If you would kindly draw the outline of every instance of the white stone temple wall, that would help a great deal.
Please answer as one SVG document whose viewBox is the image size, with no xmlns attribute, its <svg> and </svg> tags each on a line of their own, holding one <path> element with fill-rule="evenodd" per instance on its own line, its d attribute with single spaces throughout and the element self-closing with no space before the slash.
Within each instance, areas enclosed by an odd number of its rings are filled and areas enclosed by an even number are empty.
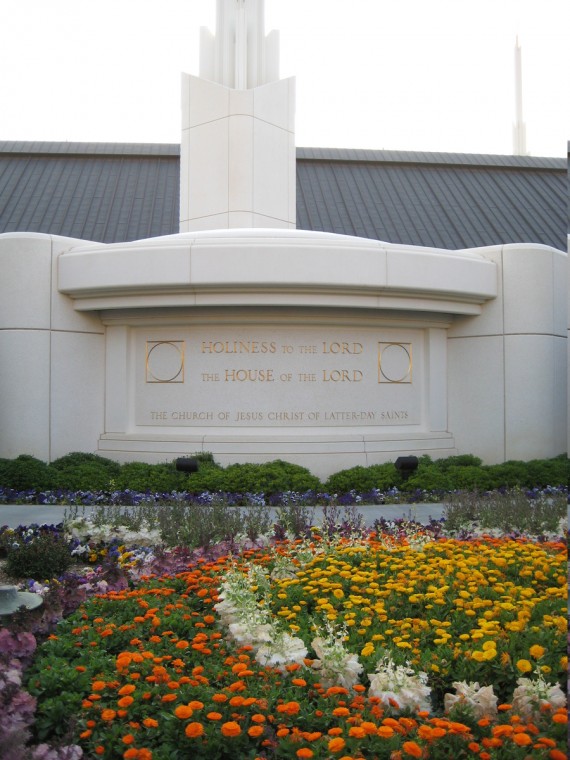
<svg viewBox="0 0 570 760">
<path fill-rule="evenodd" d="M 497 263 L 498 297 L 486 305 L 482 315 L 477 317 L 458 317 L 449 332 L 449 425 L 455 434 L 458 450 L 479 455 L 485 462 L 500 462 L 510 459 L 526 460 L 537 457 L 552 457 L 567 451 L 567 380 L 568 342 L 566 338 L 567 292 L 561 285 L 567 278 L 567 255 L 550 247 L 528 244 L 511 244 L 476 250 L 485 257 Z"/>
<path fill-rule="evenodd" d="M 73 309 L 73 300 L 57 291 L 57 261 L 60 253 L 77 244 L 76 240 L 34 233 L 11 233 L 0 236 L 0 457 L 13 458 L 25 452 L 48 462 L 72 451 L 94 451 L 103 425 L 105 330 L 97 314 L 79 313 Z"/>
</svg>

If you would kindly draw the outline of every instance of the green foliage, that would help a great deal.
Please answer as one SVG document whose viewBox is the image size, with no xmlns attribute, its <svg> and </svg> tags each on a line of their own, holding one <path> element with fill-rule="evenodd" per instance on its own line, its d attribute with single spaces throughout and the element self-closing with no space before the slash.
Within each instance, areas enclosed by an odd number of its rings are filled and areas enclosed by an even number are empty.
<svg viewBox="0 0 570 760">
<path fill-rule="evenodd" d="M 325 490 L 329 493 L 343 494 L 352 491 L 363 493 L 376 489 L 385 492 L 394 487 L 405 492 L 419 491 L 492 490 L 497 488 L 563 486 L 570 482 L 570 460 L 564 455 L 551 459 L 525 462 L 512 460 L 498 465 L 482 465 L 480 458 L 470 455 L 460 455 L 434 461 L 428 456 L 420 456 L 418 469 L 405 481 L 392 462 L 363 467 L 358 466 L 335 473 L 323 484 L 304 467 L 281 460 L 263 463 L 232 464 L 225 468 L 220 466 L 209 452 L 199 452 L 191 455 L 199 461 L 198 472 L 190 474 L 176 471 L 175 463 L 150 464 L 141 462 L 131 462 L 123 465 L 95 454 L 74 453 L 64 456 L 48 465 L 32 456 L 22 455 L 13 460 L 0 459 L 0 486 L 21 490 L 59 488 L 63 490 L 125 490 L 158 493 L 185 492 L 196 494 L 206 492 L 260 493 L 271 494 L 289 491 Z"/>
<path fill-rule="evenodd" d="M 539 487 L 563 485 L 568 485 L 570 481 L 570 460 L 564 456 L 546 460 L 532 460 L 528 462 L 516 461 L 508 461 L 502 464 L 489 468 L 492 476 L 493 487 L 497 488 L 502 486 Z"/>
<path fill-rule="evenodd" d="M 30 455 L 21 455 L 13 460 L 2 460 L 0 467 L 0 485 L 18 490 L 38 489 L 41 490 L 50 488 L 54 485 L 52 472 L 46 463 Z"/>
<path fill-rule="evenodd" d="M 247 463 L 230 465 L 224 472 L 223 483 L 223 490 L 230 492 L 255 492 L 274 493 L 288 491 L 302 491 L 317 489 L 321 486 L 319 479 L 311 474 L 309 470 L 300 466 L 280 460 L 276 460 L 271 462 L 256 464 Z"/>
<path fill-rule="evenodd" d="M 72 565 L 72 559 L 67 542 L 56 534 L 48 533 L 43 533 L 28 542 L 24 542 L 17 546 L 13 545 L 8 551 L 6 562 L 6 571 L 9 575 L 19 578 L 32 578 L 38 580 L 46 580 L 59 576 Z"/>
<path fill-rule="evenodd" d="M 358 466 L 333 474 L 325 484 L 325 490 L 330 493 L 344 493 L 354 490 L 361 492 L 371 491 L 374 487 L 383 491 L 401 483 L 401 477 L 391 462 L 367 467 Z"/>
<path fill-rule="evenodd" d="M 50 466 L 53 475 L 53 479 L 56 486 L 63 489 L 88 491 L 89 490 L 104 490 L 109 488 L 111 480 L 119 474 L 121 467 L 117 462 L 94 454 L 74 452 L 53 461 Z"/>
<path fill-rule="evenodd" d="M 473 467 L 480 467 L 482 464 L 482 460 L 478 457 L 468 454 L 462 455 L 451 456 L 444 459 L 436 460 L 435 464 L 443 471 L 449 470 L 450 468 Z"/>
<path fill-rule="evenodd" d="M 123 465 L 118 475 L 114 480 L 114 485 L 117 489 L 143 492 L 169 492 L 185 490 L 187 477 L 185 474 L 177 471 L 174 464 L 151 464 L 140 462 L 131 462 Z"/>
</svg>

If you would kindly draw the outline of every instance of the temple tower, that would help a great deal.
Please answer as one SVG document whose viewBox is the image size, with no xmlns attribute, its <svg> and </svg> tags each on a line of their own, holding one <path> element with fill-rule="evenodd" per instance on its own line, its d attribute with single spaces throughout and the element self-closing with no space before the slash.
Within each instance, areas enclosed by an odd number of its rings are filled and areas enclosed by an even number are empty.
<svg viewBox="0 0 570 760">
<path fill-rule="evenodd" d="M 182 121 L 180 211 L 180 231 L 263 227 L 294 228 L 296 216 L 295 195 L 296 190 L 294 125 L 295 83 L 293 78 L 280 80 L 278 70 L 278 33 L 274 31 L 266 36 L 264 29 L 264 0 L 217 0 L 216 34 L 201 28 L 200 49 L 200 77 L 182 74 Z"/>
</svg>

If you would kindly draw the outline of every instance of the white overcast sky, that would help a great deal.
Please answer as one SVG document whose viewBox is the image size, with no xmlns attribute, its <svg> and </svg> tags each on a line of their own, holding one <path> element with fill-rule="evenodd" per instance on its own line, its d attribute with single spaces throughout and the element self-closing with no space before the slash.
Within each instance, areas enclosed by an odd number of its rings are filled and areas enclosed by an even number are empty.
<svg viewBox="0 0 570 760">
<path fill-rule="evenodd" d="M 281 31 L 281 76 L 297 76 L 296 141 L 298 146 L 363 148 L 511 154 L 514 113 L 514 44 L 518 33 L 523 53 L 523 96 L 528 150 L 535 156 L 565 156 L 570 135 L 569 53 L 570 3 L 564 0 L 274 0 L 266 0 L 266 28 Z M 0 140 L 174 142 L 180 141 L 180 71 L 198 74 L 199 26 L 215 27 L 215 0 L 0 0 Z"/>
</svg>

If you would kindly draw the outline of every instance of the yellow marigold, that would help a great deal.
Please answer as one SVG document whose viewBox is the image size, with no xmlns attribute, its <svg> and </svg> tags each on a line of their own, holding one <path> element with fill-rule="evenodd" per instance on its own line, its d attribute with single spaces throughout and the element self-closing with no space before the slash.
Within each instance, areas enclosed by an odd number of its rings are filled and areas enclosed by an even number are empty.
<svg viewBox="0 0 570 760">
<path fill-rule="evenodd" d="M 529 650 L 530 655 L 535 659 L 540 659 L 544 654 L 546 650 L 545 648 L 537 644 L 531 646 Z"/>
<path fill-rule="evenodd" d="M 532 671 L 533 670 L 533 666 L 532 665 L 528 660 L 524 659 L 520 659 L 516 662 L 516 666 L 518 670 L 524 673 L 527 673 Z"/>
</svg>

